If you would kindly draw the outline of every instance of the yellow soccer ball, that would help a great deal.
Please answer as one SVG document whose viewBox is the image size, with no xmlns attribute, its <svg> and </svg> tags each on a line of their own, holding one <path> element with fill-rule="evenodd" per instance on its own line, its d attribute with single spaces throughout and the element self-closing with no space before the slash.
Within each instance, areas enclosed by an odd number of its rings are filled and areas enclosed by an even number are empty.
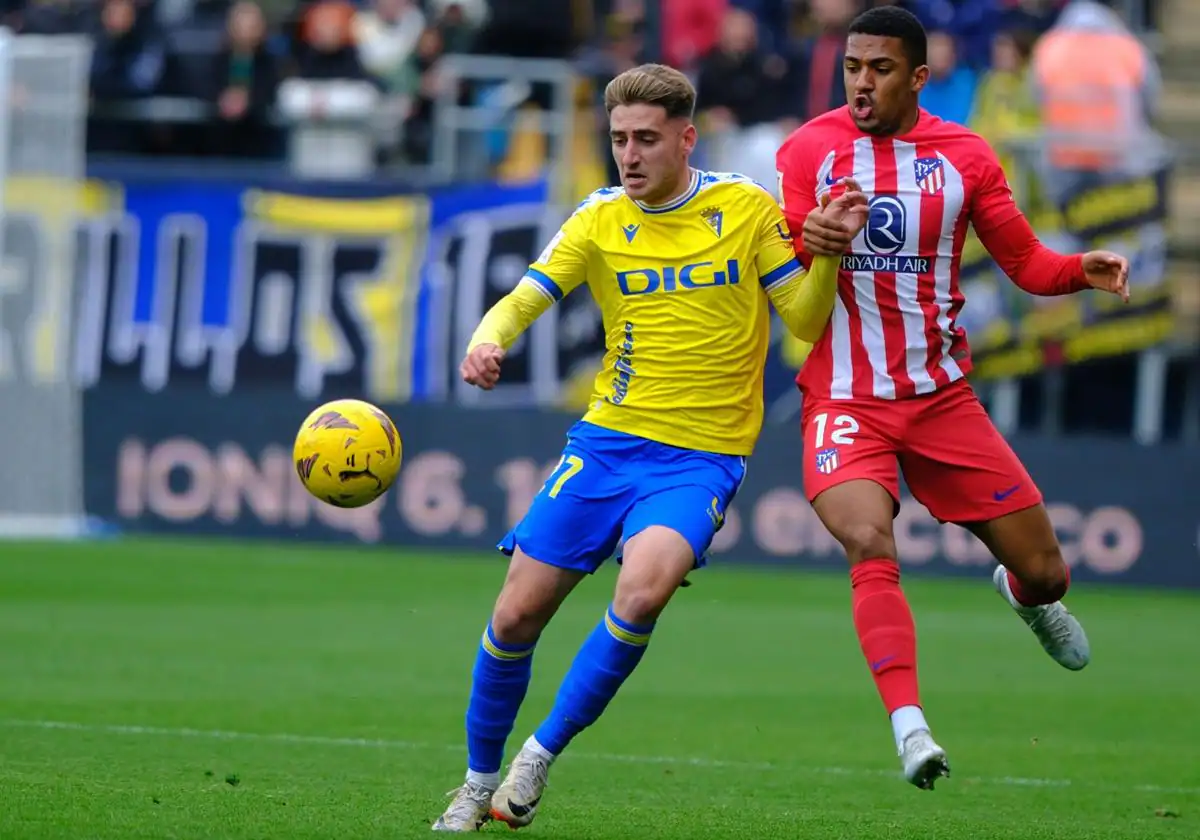
<svg viewBox="0 0 1200 840">
<path fill-rule="evenodd" d="M 342 399 L 329 402 L 315 409 L 303 422 L 294 442 L 294 460 L 299 478 L 307 490 L 315 497 L 336 507 L 357 508 L 370 503 L 386 492 L 398 474 L 402 459 L 402 444 L 396 427 L 387 414 L 375 406 L 361 400 Z"/>
</svg>

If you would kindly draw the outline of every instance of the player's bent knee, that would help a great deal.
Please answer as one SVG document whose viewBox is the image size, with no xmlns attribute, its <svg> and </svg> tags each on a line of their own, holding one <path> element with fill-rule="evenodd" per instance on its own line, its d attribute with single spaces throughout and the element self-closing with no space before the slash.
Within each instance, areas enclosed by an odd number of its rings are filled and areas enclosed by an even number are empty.
<svg viewBox="0 0 1200 840">
<path fill-rule="evenodd" d="M 625 546 L 613 602 L 613 611 L 622 619 L 638 625 L 655 622 L 695 563 L 695 554 L 689 543 L 679 533 L 665 527 L 653 526 L 633 537 Z"/>
<path fill-rule="evenodd" d="M 889 522 L 886 526 L 868 521 L 863 521 L 846 526 L 837 537 L 841 543 L 850 563 L 855 564 L 871 559 L 888 559 L 895 560 L 897 554 L 894 537 Z"/>
<path fill-rule="evenodd" d="M 613 599 L 613 610 L 618 617 L 632 624 L 644 625 L 654 623 L 665 608 L 675 589 L 668 592 L 661 588 L 643 587 L 618 587 Z"/>
<path fill-rule="evenodd" d="M 497 640 L 503 643 L 519 645 L 530 644 L 536 641 L 552 616 L 552 612 L 543 605 L 518 593 L 506 597 L 502 595 L 495 608 L 491 621 L 493 632 Z"/>
<path fill-rule="evenodd" d="M 892 528 L 892 519 L 895 509 L 895 499 L 887 489 L 875 481 L 864 479 L 855 479 L 834 486 L 819 494 L 813 501 L 813 508 L 827 529 L 841 545 L 852 565 L 871 559 L 896 559 L 897 553 Z"/>
<path fill-rule="evenodd" d="M 1020 574 L 1015 570 L 1011 570 L 1018 578 L 1023 592 L 1036 599 L 1038 603 L 1051 603 L 1061 600 L 1066 594 L 1069 588 L 1070 580 L 1069 570 L 1059 550 L 1056 548 L 1040 553 L 1034 562 L 1024 564 Z"/>
<path fill-rule="evenodd" d="M 508 644 L 530 644 L 536 641 L 566 596 L 582 576 L 580 573 L 540 563 L 517 549 L 511 561 L 507 577 L 496 602 L 492 618 L 492 630 L 498 641 Z"/>
</svg>

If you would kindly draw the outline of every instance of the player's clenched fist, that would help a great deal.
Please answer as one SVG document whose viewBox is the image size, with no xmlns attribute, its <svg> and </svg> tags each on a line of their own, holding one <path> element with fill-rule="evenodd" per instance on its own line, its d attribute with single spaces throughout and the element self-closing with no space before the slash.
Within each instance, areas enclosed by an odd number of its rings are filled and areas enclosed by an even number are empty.
<svg viewBox="0 0 1200 840">
<path fill-rule="evenodd" d="M 821 205 L 810 212 L 806 218 L 802 230 L 802 240 L 805 252 L 814 256 L 840 256 L 849 248 L 854 238 L 866 222 L 868 210 L 867 200 L 859 185 L 854 179 L 847 178 L 841 180 L 846 192 L 831 203 L 828 194 L 822 197 Z"/>
<path fill-rule="evenodd" d="M 502 361 L 505 355 L 504 349 L 494 344 L 481 344 L 470 350 L 460 366 L 460 372 L 464 381 L 484 390 L 490 390 L 499 382 Z"/>
</svg>

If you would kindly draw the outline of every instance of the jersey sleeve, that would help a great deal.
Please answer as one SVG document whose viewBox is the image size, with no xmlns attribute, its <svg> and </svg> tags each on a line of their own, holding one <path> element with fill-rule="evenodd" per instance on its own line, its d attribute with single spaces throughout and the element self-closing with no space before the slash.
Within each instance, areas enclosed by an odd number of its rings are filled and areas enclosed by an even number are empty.
<svg viewBox="0 0 1200 840">
<path fill-rule="evenodd" d="M 1081 254 L 1061 254 L 1051 250 L 1041 243 L 1030 225 L 1021 213 L 1002 225 L 979 234 L 980 241 L 1007 276 L 1022 290 L 1040 296 L 1055 296 L 1069 294 L 1090 288 L 1083 270 L 1083 258 Z"/>
<path fill-rule="evenodd" d="M 970 218 L 981 243 L 1009 278 L 1021 289 L 1035 295 L 1050 296 L 1069 294 L 1089 288 L 1083 272 L 1081 254 L 1065 255 L 1050 250 L 1041 243 L 1016 203 L 1001 164 L 991 147 L 980 138 L 974 148 L 975 178 Z"/>
<path fill-rule="evenodd" d="M 804 341 L 816 342 L 824 331 L 832 311 L 836 291 L 839 260 L 835 257 L 815 257 L 806 272 L 793 249 L 792 237 L 784 213 L 771 201 L 766 201 L 763 208 L 759 232 L 757 266 L 761 285 L 790 332 Z"/>
<path fill-rule="evenodd" d="M 816 190 L 816 167 L 814 161 L 804 153 L 803 133 L 793 133 L 779 149 L 776 156 L 776 165 L 782 209 L 789 229 L 799 231 L 809 213 L 817 207 Z M 800 239 L 794 239 L 792 243 L 795 253 L 806 266 L 811 262 L 811 257 L 805 253 Z"/>
<path fill-rule="evenodd" d="M 517 287 L 488 310 L 470 339 L 468 352 L 483 344 L 494 344 L 507 349 L 542 313 L 585 281 L 587 266 L 587 244 L 592 212 L 586 201 L 564 223 L 545 247 L 535 262 L 530 265 Z"/>
<path fill-rule="evenodd" d="M 972 148 L 974 179 L 972 201 L 970 209 L 970 220 L 981 239 L 1022 214 L 1015 202 L 1011 188 L 996 154 L 986 142 L 980 139 Z"/>
<path fill-rule="evenodd" d="M 794 248 L 794 242 L 786 217 L 765 190 L 761 190 L 762 196 L 756 196 L 758 204 L 756 268 L 763 288 L 769 290 L 772 285 L 801 269 Z"/>
<path fill-rule="evenodd" d="M 516 340 L 536 319 L 552 305 L 552 301 L 530 278 L 523 278 L 516 288 L 489 309 L 472 335 L 467 349 L 468 353 L 480 345 L 493 344 L 508 350 Z"/>
<path fill-rule="evenodd" d="M 594 205 L 585 201 L 564 223 L 547 244 L 535 262 L 528 267 L 524 279 L 534 284 L 554 303 L 585 282 L 588 259 L 587 255 L 590 230 L 595 211 Z"/>
</svg>

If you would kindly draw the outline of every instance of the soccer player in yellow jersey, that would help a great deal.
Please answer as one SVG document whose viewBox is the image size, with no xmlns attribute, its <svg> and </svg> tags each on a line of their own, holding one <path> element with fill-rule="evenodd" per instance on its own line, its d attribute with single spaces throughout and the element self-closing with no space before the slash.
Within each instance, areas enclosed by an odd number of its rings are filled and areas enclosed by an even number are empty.
<svg viewBox="0 0 1200 840">
<path fill-rule="evenodd" d="M 818 256 L 807 274 L 798 263 L 782 212 L 769 192 L 745 177 L 692 170 L 694 89 L 681 72 L 659 65 L 644 65 L 617 76 L 605 90 L 613 151 L 624 187 L 597 190 L 566 221 L 515 289 L 486 314 L 471 341 L 461 371 L 466 381 L 488 390 L 496 384 L 505 350 L 547 307 L 586 282 L 602 312 L 608 349 L 590 409 L 570 431 L 561 460 L 523 519 L 498 546 L 513 559 L 478 651 L 467 713 L 468 774 L 434 831 L 475 831 L 490 817 L 519 828 L 533 821 L 551 764 L 574 736 L 597 719 L 641 658 L 660 613 L 691 570 L 700 565 L 742 478 L 761 427 L 770 299 L 791 331 L 808 342 L 818 339 L 833 309 L 838 258 Z M 504 748 L 529 683 L 534 643 L 567 594 L 615 552 L 622 564 L 613 602 L 570 666 L 551 714 L 515 757 L 502 784 L 499 775 Z M 866 220 L 866 198 L 854 188 L 824 210 L 857 231 Z"/>
</svg>

